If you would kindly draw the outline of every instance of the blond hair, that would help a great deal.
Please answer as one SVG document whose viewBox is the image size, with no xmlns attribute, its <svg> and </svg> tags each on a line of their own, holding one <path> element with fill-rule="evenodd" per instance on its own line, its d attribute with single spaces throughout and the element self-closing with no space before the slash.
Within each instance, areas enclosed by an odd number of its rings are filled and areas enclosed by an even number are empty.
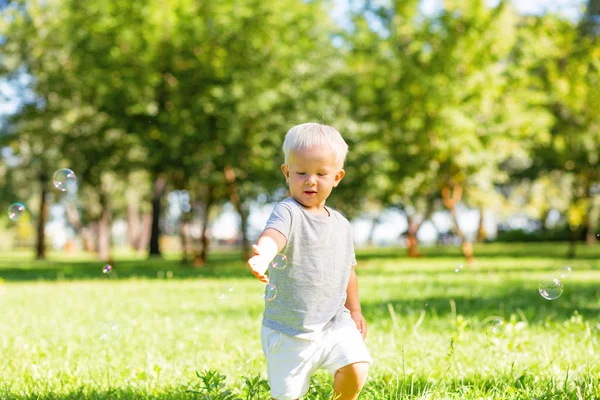
<svg viewBox="0 0 600 400">
<path fill-rule="evenodd" d="M 343 166 L 348 150 L 348 146 L 339 132 L 333 127 L 317 123 L 304 123 L 291 128 L 286 134 L 282 148 L 284 153 L 285 161 L 286 165 L 291 151 L 298 151 L 313 147 L 329 147 L 332 151 L 335 157 L 336 163 L 341 168 Z"/>
</svg>

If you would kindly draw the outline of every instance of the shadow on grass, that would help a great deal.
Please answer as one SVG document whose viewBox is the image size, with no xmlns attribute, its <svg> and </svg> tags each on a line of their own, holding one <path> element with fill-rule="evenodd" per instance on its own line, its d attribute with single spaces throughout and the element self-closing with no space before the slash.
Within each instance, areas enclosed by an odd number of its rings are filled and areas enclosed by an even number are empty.
<svg viewBox="0 0 600 400">
<path fill-rule="evenodd" d="M 4 265 L 0 265 L 0 278 L 7 282 L 30 281 L 92 280 L 123 279 L 133 278 L 156 279 L 172 278 L 179 279 L 218 278 L 234 278 L 253 277 L 238 252 L 234 253 L 219 253 L 212 256 L 204 267 L 194 267 L 190 264 L 184 264 L 177 260 L 169 260 L 153 258 L 145 260 L 134 260 L 128 259 L 116 260 L 111 263 L 112 271 L 107 274 L 103 273 L 103 269 L 106 263 L 95 261 L 51 261 L 23 260 L 8 262 L 4 260 Z"/>
<path fill-rule="evenodd" d="M 418 315 L 423 310 L 433 317 L 443 318 L 452 313 L 454 306 L 457 314 L 471 317 L 476 316 L 483 320 L 493 315 L 508 319 L 512 315 L 516 315 L 521 319 L 525 318 L 529 323 L 540 323 L 549 320 L 568 320 L 577 312 L 586 319 L 595 320 L 600 314 L 600 287 L 594 283 L 569 282 L 565 287 L 563 294 L 555 300 L 549 301 L 542 297 L 536 287 L 524 286 L 511 286 L 491 287 L 488 293 L 482 296 L 455 295 L 451 293 L 434 295 L 429 297 L 400 299 L 394 298 L 380 302 L 370 302 L 368 298 L 361 299 L 363 313 L 367 319 L 391 318 L 389 307 L 392 306 L 395 313 L 400 314 Z"/>
<path fill-rule="evenodd" d="M 557 276 L 561 273 L 559 268 L 567 265 L 567 263 L 540 260 L 539 263 L 525 267 L 520 265 L 509 266 L 501 265 L 485 265 L 465 266 L 461 275 L 455 271 L 459 264 L 450 262 L 444 265 L 426 266 L 416 263 L 408 268 L 405 264 L 397 270 L 390 268 L 365 268 L 357 267 L 359 279 L 364 276 L 392 277 L 414 275 L 426 275 L 434 279 L 441 279 L 445 276 L 451 281 L 457 281 L 462 276 L 469 276 L 468 281 L 484 281 L 490 279 L 490 276 L 501 274 L 507 275 L 516 273 L 524 275 L 535 274 L 533 275 Z M 578 274 L 583 271 L 591 271 L 600 269 L 600 262 L 597 263 L 574 267 L 575 273 Z"/>
<path fill-rule="evenodd" d="M 474 253 L 476 258 L 545 258 L 562 259 L 567 260 L 568 243 L 560 242 L 553 243 L 543 242 L 538 243 L 494 243 L 478 244 L 474 245 Z M 382 259 L 410 259 L 407 255 L 407 249 L 400 247 L 390 247 L 388 248 L 373 248 L 363 249 L 357 252 L 357 260 L 359 261 Z M 424 258 L 462 258 L 463 256 L 458 246 L 447 245 L 445 246 L 422 246 L 418 248 Z M 584 243 L 578 243 L 575 260 L 596 260 L 600 258 L 600 241 L 594 245 L 587 245 Z"/>
<path fill-rule="evenodd" d="M 0 279 L 9 282 L 46 280 L 50 281 L 65 280 L 124 279 L 131 278 L 160 279 L 167 277 L 178 279 L 209 278 L 253 278 L 246 266 L 246 262 L 241 258 L 239 251 L 212 253 L 206 265 L 195 269 L 191 264 L 182 264 L 179 260 L 150 258 L 144 260 L 127 258 L 119 259 L 112 263 L 113 271 L 109 274 L 101 273 L 105 263 L 99 261 L 71 260 L 58 260 L 40 261 L 15 257 L 5 254 L 0 260 Z M 489 266 L 498 259 L 524 259 L 539 258 L 541 263 L 547 263 L 536 268 L 535 273 L 554 268 L 551 264 L 561 263 L 567 245 L 563 243 L 507 244 L 479 244 L 475 251 L 481 266 L 472 269 L 476 273 L 523 271 L 528 270 L 510 261 L 511 265 L 505 266 Z M 357 251 L 357 258 L 360 266 L 362 262 L 388 260 L 392 262 L 396 261 L 400 266 L 401 273 L 438 273 L 450 272 L 457 264 L 462 263 L 462 257 L 458 248 L 453 246 L 422 247 L 423 258 L 416 259 L 407 257 L 405 248 L 387 248 L 365 249 Z M 577 260 L 600 260 L 600 246 L 582 246 Z M 360 272 L 369 275 L 396 274 L 392 269 L 383 270 L 366 268 Z M 434 265 L 444 258 L 449 259 L 447 268 L 443 265 Z M 427 264 L 428 259 L 434 264 Z"/>
</svg>

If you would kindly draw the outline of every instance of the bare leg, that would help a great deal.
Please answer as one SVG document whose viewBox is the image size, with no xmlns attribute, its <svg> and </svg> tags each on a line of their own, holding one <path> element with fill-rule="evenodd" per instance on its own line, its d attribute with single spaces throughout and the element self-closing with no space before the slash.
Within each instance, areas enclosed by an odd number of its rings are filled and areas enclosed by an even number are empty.
<svg viewBox="0 0 600 400">
<path fill-rule="evenodd" d="M 368 376 L 369 363 L 365 362 L 360 362 L 351 364 L 339 369 L 334 376 L 334 400 L 355 400 L 366 382 L 367 374 Z"/>
</svg>

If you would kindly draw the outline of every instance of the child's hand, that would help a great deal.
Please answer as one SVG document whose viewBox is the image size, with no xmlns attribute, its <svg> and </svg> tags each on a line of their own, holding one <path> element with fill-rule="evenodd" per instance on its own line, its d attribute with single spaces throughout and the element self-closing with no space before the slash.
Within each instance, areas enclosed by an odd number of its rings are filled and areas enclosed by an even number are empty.
<svg viewBox="0 0 600 400">
<path fill-rule="evenodd" d="M 265 273 L 267 271 L 270 260 L 268 260 L 264 257 L 260 255 L 260 249 L 257 245 L 253 245 L 252 249 L 255 255 L 248 260 L 248 265 L 252 273 L 257 277 L 263 282 L 268 283 L 269 280 Z"/>
<path fill-rule="evenodd" d="M 361 333 L 363 340 L 366 338 L 367 334 L 367 324 L 365 319 L 360 311 L 351 311 L 351 318 L 353 319 L 356 324 L 357 328 Z"/>
</svg>

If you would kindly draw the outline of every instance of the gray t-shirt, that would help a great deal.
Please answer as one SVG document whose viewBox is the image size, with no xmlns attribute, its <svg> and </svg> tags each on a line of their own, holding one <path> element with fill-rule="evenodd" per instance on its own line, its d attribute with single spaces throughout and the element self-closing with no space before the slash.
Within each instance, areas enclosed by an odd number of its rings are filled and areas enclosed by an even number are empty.
<svg viewBox="0 0 600 400">
<path fill-rule="evenodd" d="M 287 266 L 282 269 L 268 268 L 269 280 L 278 288 L 275 299 L 265 302 L 263 325 L 292 336 L 310 338 L 329 327 L 345 309 L 346 291 L 349 280 L 351 269 L 356 263 L 351 227 L 349 221 L 338 212 L 328 207 L 329 215 L 316 215 L 309 212 L 293 198 L 288 198 L 276 205 L 265 227 L 272 228 L 282 233 L 288 241 L 281 252 L 287 256 Z"/>
</svg>

